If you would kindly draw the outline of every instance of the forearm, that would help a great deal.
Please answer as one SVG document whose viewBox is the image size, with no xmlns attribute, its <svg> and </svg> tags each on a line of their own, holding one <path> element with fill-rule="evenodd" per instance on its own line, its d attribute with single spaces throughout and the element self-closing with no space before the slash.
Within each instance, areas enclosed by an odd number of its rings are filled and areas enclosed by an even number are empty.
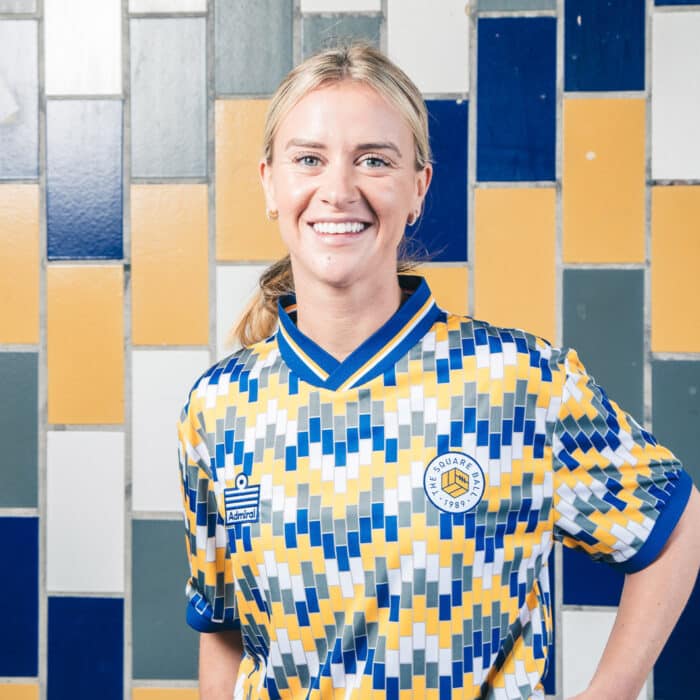
<svg viewBox="0 0 700 700">
<path fill-rule="evenodd" d="M 656 561 L 644 569 L 626 577 L 615 624 L 596 672 L 587 691 L 580 698 L 594 697 L 598 700 L 635 700 L 693 590 L 700 564 L 700 494 L 693 488 L 688 505 L 664 549 Z"/>
<path fill-rule="evenodd" d="M 240 631 L 229 631 L 200 634 L 199 659 L 199 688 L 201 700 L 232 700 L 237 676 L 243 652 L 242 640 Z"/>
</svg>

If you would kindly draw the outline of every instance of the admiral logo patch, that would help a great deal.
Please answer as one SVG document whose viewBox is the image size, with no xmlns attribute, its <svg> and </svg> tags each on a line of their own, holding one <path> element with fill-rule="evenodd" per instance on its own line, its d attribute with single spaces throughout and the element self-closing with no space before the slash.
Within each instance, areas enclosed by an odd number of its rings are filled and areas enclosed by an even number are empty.
<svg viewBox="0 0 700 700">
<path fill-rule="evenodd" d="M 225 505 L 226 525 L 232 525 L 238 523 L 253 522 L 257 522 L 259 518 L 260 496 L 260 485 L 248 486 L 248 477 L 242 473 L 235 478 L 235 488 L 228 488 L 224 489 L 224 499 Z"/>
<path fill-rule="evenodd" d="M 483 497 L 485 486 L 485 478 L 484 473 L 479 464 L 470 456 L 462 452 L 451 451 L 435 457 L 427 466 L 424 473 L 424 489 L 429 500 L 440 510 L 450 513 L 463 513 L 471 510 L 476 507 Z"/>
</svg>

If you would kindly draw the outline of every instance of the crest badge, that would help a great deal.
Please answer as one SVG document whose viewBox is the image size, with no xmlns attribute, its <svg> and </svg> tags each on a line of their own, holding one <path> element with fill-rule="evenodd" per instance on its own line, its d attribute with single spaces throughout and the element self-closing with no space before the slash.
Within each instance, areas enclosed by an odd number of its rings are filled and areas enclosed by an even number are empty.
<svg viewBox="0 0 700 700">
<path fill-rule="evenodd" d="M 224 489 L 224 498 L 226 521 L 226 525 L 233 525 L 238 523 L 257 522 L 259 518 L 260 502 L 260 485 L 248 486 L 248 477 L 242 473 L 236 476 L 234 488 L 228 488 Z"/>
<path fill-rule="evenodd" d="M 437 456 L 426 467 L 423 481 L 426 494 L 431 503 L 443 512 L 452 513 L 465 513 L 475 508 L 482 499 L 485 488 L 485 476 L 482 469 L 475 459 L 462 452 L 451 451 Z"/>
</svg>

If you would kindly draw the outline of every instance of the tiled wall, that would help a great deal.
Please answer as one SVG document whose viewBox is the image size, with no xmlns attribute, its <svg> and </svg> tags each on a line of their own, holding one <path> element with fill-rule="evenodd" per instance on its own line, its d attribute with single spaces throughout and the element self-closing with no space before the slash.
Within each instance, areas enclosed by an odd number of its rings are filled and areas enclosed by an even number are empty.
<svg viewBox="0 0 700 700">
<path fill-rule="evenodd" d="M 266 100 L 282 76 L 299 60 L 336 36 L 362 36 L 380 46 L 412 75 L 428 99 L 437 172 L 416 243 L 432 253 L 425 270 L 442 305 L 502 324 L 522 326 L 578 349 L 591 372 L 625 408 L 652 424 L 659 438 L 673 446 L 697 481 L 700 477 L 700 41 L 700 6 L 678 0 L 478 0 L 335 0 L 0 0 L 0 383 L 4 398 L 0 416 L 0 537 L 8 546 L 1 605 L 0 696 L 4 699 L 191 700 L 196 694 L 196 635 L 184 625 L 185 558 L 175 461 L 174 422 L 191 380 L 225 350 L 227 333 L 265 263 L 283 253 L 273 224 L 267 223 L 256 172 Z M 558 697 L 578 691 L 595 666 L 618 599 L 621 576 L 578 555 L 558 552 L 554 555 L 558 635 L 546 688 Z M 700 661 L 700 587 L 647 685 L 648 698 L 691 698 Z"/>
</svg>

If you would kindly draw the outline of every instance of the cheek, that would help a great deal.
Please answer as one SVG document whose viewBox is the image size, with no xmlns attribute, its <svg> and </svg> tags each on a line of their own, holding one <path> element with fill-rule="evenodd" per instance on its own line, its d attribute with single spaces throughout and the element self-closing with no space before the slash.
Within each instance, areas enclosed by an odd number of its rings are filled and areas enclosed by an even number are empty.
<svg viewBox="0 0 700 700">
<path fill-rule="evenodd" d="M 278 207 L 280 211 L 280 216 L 298 215 L 307 205 L 313 193 L 313 185 L 308 178 L 299 177 L 292 174 L 282 174 L 276 180 L 275 187 L 278 194 L 277 199 Z"/>
</svg>

